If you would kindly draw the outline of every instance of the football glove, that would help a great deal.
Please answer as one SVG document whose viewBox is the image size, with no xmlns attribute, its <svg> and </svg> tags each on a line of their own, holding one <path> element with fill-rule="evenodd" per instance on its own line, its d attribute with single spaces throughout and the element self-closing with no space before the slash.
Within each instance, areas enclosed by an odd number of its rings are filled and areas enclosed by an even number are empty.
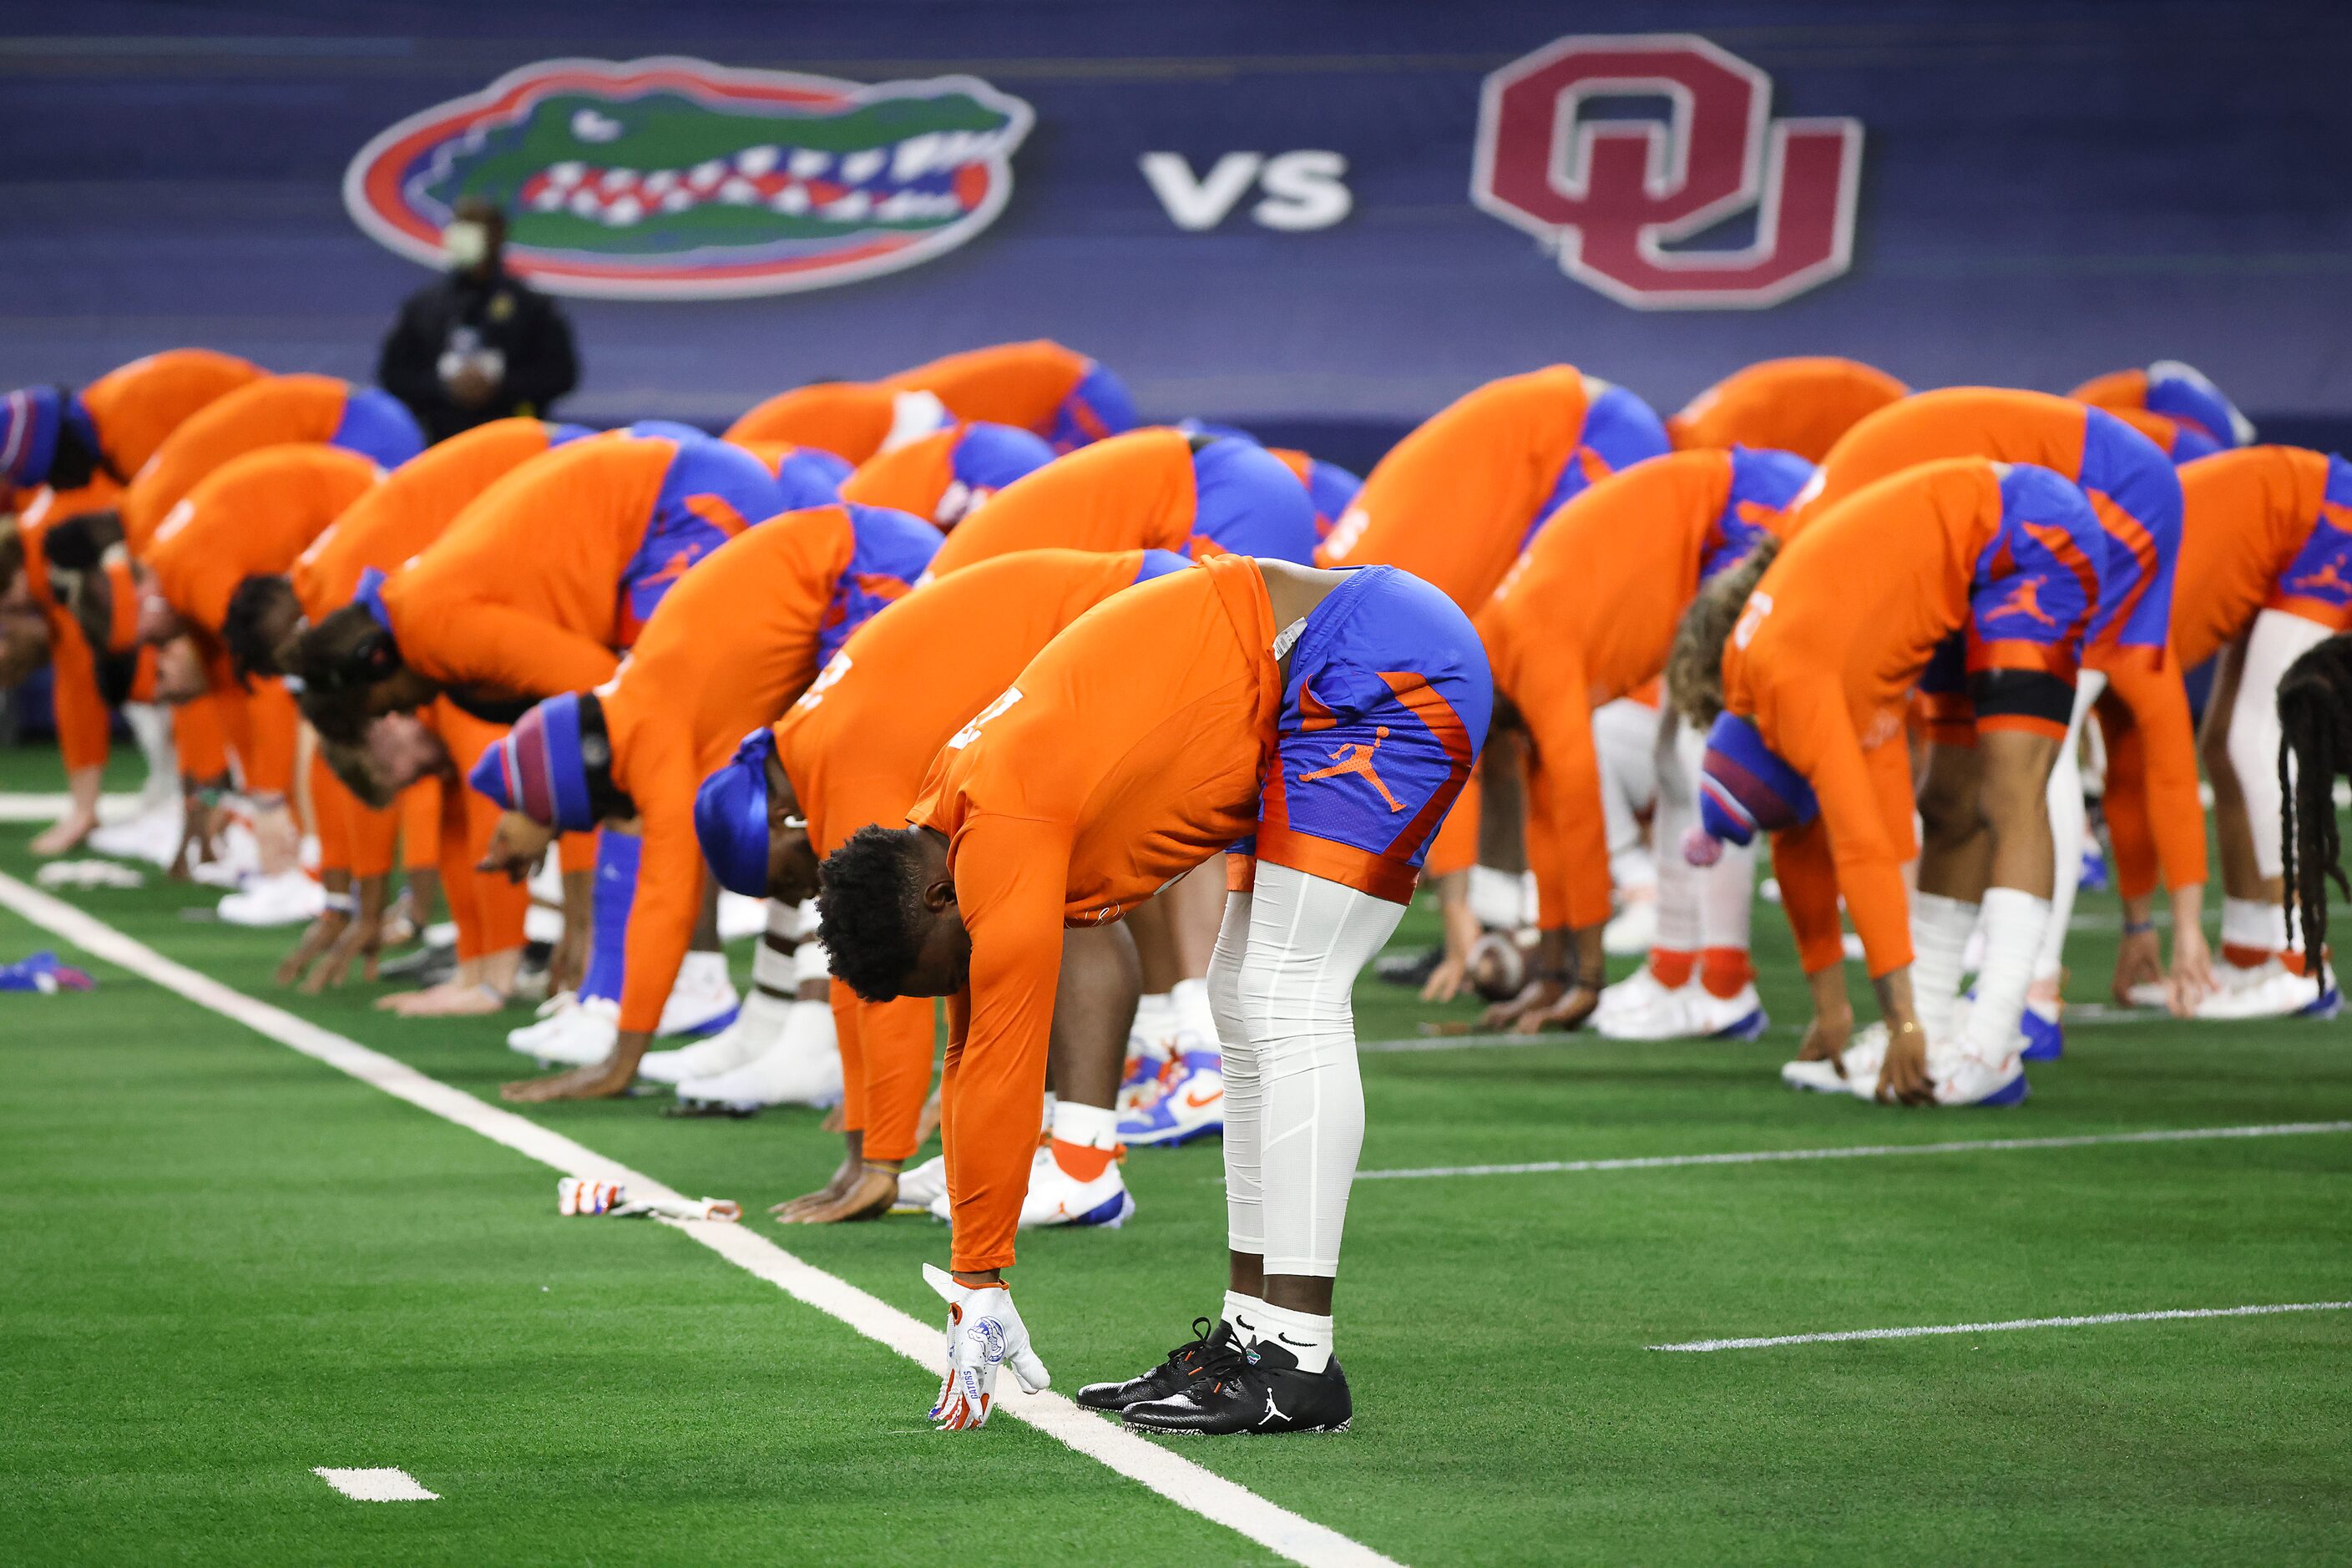
<svg viewBox="0 0 2352 1568">
<path fill-rule="evenodd" d="M 962 1430 L 984 1426 L 992 1407 L 999 1366 L 1009 1364 L 1024 1390 L 1033 1394 L 1049 1386 L 1049 1373 L 1030 1345 L 1029 1335 L 1004 1284 L 967 1287 L 936 1266 L 923 1265 L 924 1278 L 948 1304 L 947 1346 L 948 1364 L 940 1395 L 929 1415 L 940 1430 Z"/>
</svg>

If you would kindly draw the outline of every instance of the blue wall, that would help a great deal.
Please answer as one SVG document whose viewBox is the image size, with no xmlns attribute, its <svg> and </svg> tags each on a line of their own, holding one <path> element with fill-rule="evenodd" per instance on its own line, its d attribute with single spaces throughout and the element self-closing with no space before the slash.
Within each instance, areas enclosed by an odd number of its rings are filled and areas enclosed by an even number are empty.
<svg viewBox="0 0 2352 1568">
<path fill-rule="evenodd" d="M 357 231 L 338 192 L 352 154 L 392 121 L 538 58 L 670 54 L 874 81 L 965 69 L 1030 102 L 1037 114 L 1004 216 L 963 248 L 905 274 L 817 292 L 723 302 L 572 301 L 588 371 L 574 416 L 724 419 L 766 393 L 818 375 L 868 375 L 978 341 L 1046 333 L 1084 348 L 1125 372 L 1150 414 L 1201 413 L 1314 431 L 1360 462 L 1390 432 L 1486 377 L 1568 358 L 1669 406 L 1748 360 L 1801 351 L 1856 354 L 1920 384 L 1985 380 L 2061 388 L 2094 372 L 2171 356 L 2200 363 L 2255 414 L 2302 417 L 2305 432 L 2352 416 L 2352 6 L 2284 4 L 1643 5 L 1034 4 L 854 0 L 816 7 L 667 0 L 659 5 L 93 4 L 0 7 L 0 383 L 85 379 L 137 353 L 184 342 L 236 350 L 272 366 L 366 376 L 395 301 L 425 275 Z M 1570 280 L 1530 238 L 1470 204 L 1472 146 L 1484 74 L 1562 33 L 1697 31 L 1770 74 L 1775 115 L 1855 115 L 1866 135 L 1853 270 L 1787 304 L 1759 311 L 1636 312 Z M 1235 216 L 1209 234 L 1181 233 L 1137 171 L 1139 153 L 1172 150 L 1203 172 L 1225 151 L 1342 153 L 1355 209 L 1333 228 L 1282 235 Z"/>
</svg>

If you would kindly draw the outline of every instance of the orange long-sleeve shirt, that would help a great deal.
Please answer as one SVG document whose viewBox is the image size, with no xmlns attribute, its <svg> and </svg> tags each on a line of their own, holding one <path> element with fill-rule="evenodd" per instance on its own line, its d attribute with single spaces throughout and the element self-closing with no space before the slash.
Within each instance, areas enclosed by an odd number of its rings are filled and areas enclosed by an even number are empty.
<svg viewBox="0 0 2352 1568">
<path fill-rule="evenodd" d="M 380 480 L 380 470 L 363 457 L 331 447 L 308 444 L 268 447 L 231 459 L 198 481 L 157 527 L 144 557 L 163 594 L 176 610 L 208 633 L 218 634 L 237 585 L 248 575 L 285 573 L 313 541 Z"/>
<path fill-rule="evenodd" d="M 909 820 L 947 836 L 959 909 L 971 941 L 969 989 L 952 1004 L 942 1123 L 954 1209 L 954 1267 L 969 1271 L 1008 1265 L 1042 1106 L 1045 1052 L 1060 966 L 1063 925 L 1108 922 L 1253 830 L 1281 695 L 1272 612 L 1263 576 L 1254 558 L 1223 555 L 1119 595 L 1071 626 L 945 745 Z"/>
<path fill-rule="evenodd" d="M 1653 459 L 1605 479 L 1563 506 L 1514 567 L 1475 621 L 1499 691 L 1517 707 L 1532 738 L 1531 814 L 1545 828 L 1528 839 L 1544 927 L 1585 927 L 1606 920 L 1611 912 L 1612 879 L 1592 722 L 1592 709 L 1639 689 L 1662 671 L 1680 617 L 1695 595 L 1706 557 L 1727 546 L 1722 517 L 1732 499 L 1736 455 L 1727 449 L 1698 449 Z M 1801 483 L 1806 466 L 1775 455 L 1742 453 L 1740 458 L 1786 466 L 1790 491 Z M 1759 503 L 1738 521 L 1760 536 L 1773 509 Z"/>
<path fill-rule="evenodd" d="M 727 440 L 741 442 L 782 442 L 830 451 L 854 464 L 863 464 L 880 451 L 892 433 L 897 416 L 897 389 L 877 384 L 828 382 L 797 387 L 774 395 L 746 412 L 724 432 Z"/>
<path fill-rule="evenodd" d="M 2282 581 L 2315 528 L 2329 525 L 2327 496 L 2333 461 L 2326 453 L 2266 445 L 2222 452 L 2186 464 L 2179 471 L 2184 500 L 2184 521 L 2171 623 L 2173 650 L 2181 669 L 2192 668 L 2242 637 L 2263 607 L 2294 608 L 2281 593 Z M 2143 898 L 2156 886 L 2159 852 L 2147 771 L 2150 759 L 2131 710 L 2103 700 L 2099 713 L 2110 747 L 2105 807 L 2116 852 L 2118 889 L 2127 898 Z M 2352 528 L 2352 515 L 2342 515 L 2335 526 Z M 2337 630 L 2335 615 L 2314 616 Z"/>
<path fill-rule="evenodd" d="M 362 497 L 299 556 L 289 577 L 306 616 L 315 621 L 350 602 L 363 573 L 371 569 L 389 574 L 435 542 L 460 512 L 499 479 L 551 449 L 557 434 L 571 429 L 531 418 L 508 418 L 487 423 L 442 441 L 392 471 L 376 488 Z"/>
<path fill-rule="evenodd" d="M 1044 436 L 1052 434 L 1063 405 L 1093 364 L 1088 357 L 1047 339 L 989 346 L 945 356 L 886 377 L 877 384 L 895 390 L 924 390 L 937 395 L 958 418 L 1011 425 Z"/>
<path fill-rule="evenodd" d="M 1890 405 L 1855 425 L 1822 462 L 1818 483 L 1784 517 L 1784 528 L 1793 532 L 1868 484 L 1924 461 L 1969 455 L 2042 467 L 2084 486 L 2107 531 L 2139 562 L 2142 593 L 2173 592 L 2179 576 L 2158 559 L 2148 533 L 2127 510 L 2084 477 L 2091 420 L 2111 417 L 2074 400 L 2041 393 L 1982 387 L 1957 387 L 1919 394 Z M 2131 616 L 2126 612 L 2084 649 L 2084 666 L 2105 675 L 2117 699 L 2131 709 L 2147 749 L 2153 826 L 2171 886 L 2202 885 L 2207 874 L 2203 806 L 2199 789 L 2195 736 L 2179 661 L 2157 648 L 2127 648 L 2118 645 Z"/>
<path fill-rule="evenodd" d="M 950 535 L 931 564 L 935 579 L 975 563 L 1018 551 L 1055 547 L 1111 552 L 1156 547 L 1184 554 L 1195 543 L 1191 533 L 1197 494 L 1190 438 L 1181 431 L 1162 427 L 1129 432 L 1085 447 L 1013 482 Z"/>
<path fill-rule="evenodd" d="M 844 574 L 851 571 L 858 542 L 849 511 L 835 505 L 787 513 L 732 539 L 686 572 L 650 618 L 627 663 L 599 693 L 611 745 L 613 783 L 635 805 L 643 833 L 640 870 L 630 918 L 620 1028 L 651 1032 L 657 1025 L 700 910 L 703 865 L 693 821 L 695 795 L 705 774 L 723 762 L 746 732 L 776 720 L 817 674 L 819 647 Z"/>
<path fill-rule="evenodd" d="M 1834 897 L 1842 890 L 1874 979 L 1910 963 L 1907 901 L 1899 868 L 1908 850 L 1908 805 L 1899 825 L 1889 821 L 1868 754 L 1904 749 L 1907 697 L 1939 641 L 1969 624 L 1970 588 L 1979 557 L 2002 527 L 2003 501 L 1996 464 L 1983 458 L 1939 460 L 1916 467 L 1817 515 L 1766 571 L 1723 655 L 1726 708 L 1753 721 L 1766 744 L 1810 781 L 1820 802 L 1820 816 L 1804 828 L 1775 835 L 1774 856 L 1808 974 L 1839 960 Z M 1819 899 L 1804 895 L 1827 886 L 1826 930 Z"/>
<path fill-rule="evenodd" d="M 928 586 L 856 631 L 775 730 L 779 760 L 793 788 L 818 853 L 830 854 L 860 826 L 901 824 L 917 800 L 932 762 L 957 730 L 1003 690 L 1053 638 L 1093 606 L 1135 584 L 1144 553 L 1040 550 L 996 557 Z M 846 1068 L 856 1063 L 848 1082 L 847 1127 L 864 1132 L 866 1154 L 878 1160 L 909 1157 L 933 1055 L 933 1009 L 929 997 L 866 1004 L 836 982 L 833 994 Z"/>
<path fill-rule="evenodd" d="M 336 377 L 310 374 L 266 376 L 211 401 L 179 425 L 131 481 L 120 507 L 131 553 L 140 555 L 165 516 L 202 478 L 232 458 L 266 447 L 283 444 L 328 442 L 341 424 L 349 385 Z"/>
<path fill-rule="evenodd" d="M 626 639 L 618 595 L 625 569 L 643 544 L 680 443 L 671 438 L 615 434 L 560 447 L 495 481 L 452 521 L 438 541 L 385 582 L 381 599 L 404 663 L 434 681 L 523 696 L 545 696 L 595 687 L 612 676 Z"/>
<path fill-rule="evenodd" d="M 1675 448 L 1745 447 L 1790 451 L 1818 464 L 1847 430 L 1865 416 L 1907 395 L 1909 389 L 1895 377 L 1861 362 L 1832 356 L 1778 358 L 1746 366 L 1701 393 L 1665 422 L 1669 436 Z"/>
<path fill-rule="evenodd" d="M 1475 615 L 1508 570 L 1568 464 L 1578 459 L 1591 395 L 1586 377 L 1571 364 L 1491 381 L 1464 395 L 1410 433 L 1381 458 L 1318 555 L 1318 564 L 1335 566 L 1381 563 L 1398 565 L 1438 587 L 1468 613 Z"/>
<path fill-rule="evenodd" d="M 125 483 L 136 476 L 173 432 L 199 410 L 264 376 L 262 369 L 236 356 L 199 349 L 169 350 L 128 363 L 82 388 L 78 397 L 89 415 L 108 467 Z"/>
</svg>

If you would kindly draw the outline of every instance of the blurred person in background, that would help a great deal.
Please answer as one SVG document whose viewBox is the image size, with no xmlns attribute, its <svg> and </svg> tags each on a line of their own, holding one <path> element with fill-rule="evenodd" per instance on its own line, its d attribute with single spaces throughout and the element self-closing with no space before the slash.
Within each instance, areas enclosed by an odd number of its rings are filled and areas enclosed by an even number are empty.
<svg viewBox="0 0 2352 1568">
<path fill-rule="evenodd" d="M 578 370 L 570 324 L 552 301 L 507 273 L 501 265 L 506 218 L 494 205 L 477 197 L 459 202 L 443 237 L 450 271 L 408 298 L 381 352 L 377 380 L 411 409 L 432 442 L 504 416 L 541 416 L 577 384 Z"/>
</svg>

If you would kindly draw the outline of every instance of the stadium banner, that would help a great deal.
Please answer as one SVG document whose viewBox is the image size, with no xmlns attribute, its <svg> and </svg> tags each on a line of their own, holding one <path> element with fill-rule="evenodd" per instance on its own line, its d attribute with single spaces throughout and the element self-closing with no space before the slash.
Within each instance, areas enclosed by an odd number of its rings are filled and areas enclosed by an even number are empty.
<svg viewBox="0 0 2352 1568">
<path fill-rule="evenodd" d="M 1072 15 L 1041 7 L 418 6 L 376 15 L 273 6 L 175 11 L 166 36 L 149 8 L 100 0 L 63 18 L 15 6 L 0 48 L 9 225 L 0 226 L 9 381 L 81 381 L 138 353 L 186 342 L 363 379 L 399 299 L 423 280 L 453 203 L 488 195 L 511 213 L 513 268 L 566 300 L 587 372 L 571 416 L 723 421 L 764 395 L 812 378 L 870 376 L 979 342 L 1052 335 L 1118 367 L 1150 416 L 1393 431 L 1486 378 L 1564 359 L 1672 408 L 1731 368 L 1777 353 L 1848 353 L 1922 385 L 1986 381 L 2062 389 L 2096 373 L 2170 356 L 2198 363 L 2254 413 L 2312 422 L 2352 417 L 2352 180 L 2326 178 L 2352 142 L 2352 101 L 2336 89 L 2352 14 L 2270 0 L 2123 18 L 2104 4 L 2007 0 L 1892 14 L 1863 5 L 1374 5 L 1205 0 Z"/>
</svg>

